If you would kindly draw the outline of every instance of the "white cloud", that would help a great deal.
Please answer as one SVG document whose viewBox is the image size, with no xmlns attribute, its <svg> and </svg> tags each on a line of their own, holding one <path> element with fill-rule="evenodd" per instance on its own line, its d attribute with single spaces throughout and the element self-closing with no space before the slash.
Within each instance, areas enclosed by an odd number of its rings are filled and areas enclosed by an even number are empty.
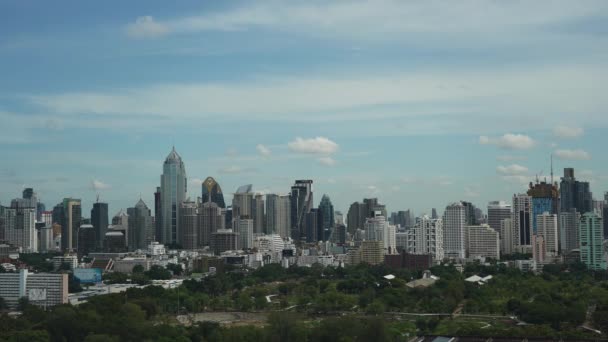
<svg viewBox="0 0 608 342">
<path fill-rule="evenodd" d="M 305 139 L 298 137 L 293 141 L 288 143 L 288 147 L 291 151 L 299 153 L 316 154 L 323 154 L 328 155 L 337 152 L 339 145 L 327 138 L 323 137 L 319 137 L 307 139 Z"/>
<path fill-rule="evenodd" d="M 325 156 L 327 157 L 322 157 L 317 160 L 319 163 L 320 164 L 326 166 L 333 166 L 337 163 L 336 162 L 333 158 L 329 157 Z"/>
<path fill-rule="evenodd" d="M 584 133 L 584 129 L 580 127 L 574 126 L 559 125 L 553 128 L 553 135 L 559 138 L 576 138 L 582 136 Z"/>
<path fill-rule="evenodd" d="M 507 176 L 502 176 L 502 179 L 510 183 L 516 184 L 519 185 L 524 186 L 528 184 L 532 178 L 530 176 L 522 175 L 505 175 Z"/>
<path fill-rule="evenodd" d="M 498 146 L 499 148 L 520 150 L 523 149 L 530 149 L 535 145 L 535 141 L 527 135 L 519 134 L 513 134 L 509 133 L 502 136 L 494 138 L 486 136 L 479 136 L 479 143 L 483 145 L 489 145 L 489 144 Z"/>
<path fill-rule="evenodd" d="M 164 36 L 169 33 L 169 28 L 165 24 L 157 22 L 152 16 L 141 16 L 136 19 L 134 23 L 128 24 L 126 28 L 126 31 L 129 36 L 133 38 L 155 38 Z"/>
<path fill-rule="evenodd" d="M 99 180 L 95 179 L 91 181 L 91 189 L 96 191 L 109 189 L 111 186 Z"/>
<path fill-rule="evenodd" d="M 528 173 L 528 168 L 524 166 L 516 164 L 510 164 L 512 165 L 505 166 L 499 165 L 496 170 L 499 174 L 506 175 L 520 175 Z"/>
<path fill-rule="evenodd" d="M 261 156 L 265 157 L 269 157 L 272 153 L 270 149 L 264 145 L 260 144 L 259 143 L 256 147 L 256 149 Z"/>
<path fill-rule="evenodd" d="M 567 160 L 587 160 L 591 159 L 591 155 L 587 152 L 581 149 L 572 150 L 566 149 L 555 150 L 554 154 L 558 159 Z"/>
</svg>

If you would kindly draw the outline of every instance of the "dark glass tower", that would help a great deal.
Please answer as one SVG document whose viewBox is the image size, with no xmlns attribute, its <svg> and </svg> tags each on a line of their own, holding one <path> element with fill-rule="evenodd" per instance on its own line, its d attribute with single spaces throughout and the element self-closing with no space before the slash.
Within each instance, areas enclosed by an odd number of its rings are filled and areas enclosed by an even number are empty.
<svg viewBox="0 0 608 342">
<path fill-rule="evenodd" d="M 225 202 L 222 190 L 219 184 L 213 177 L 207 177 L 202 184 L 202 199 L 203 203 L 212 202 L 217 204 L 222 209 L 226 208 Z"/>
<path fill-rule="evenodd" d="M 297 241 L 306 239 L 306 229 L 305 224 L 306 216 L 311 210 L 313 205 L 312 180 L 296 180 L 294 185 L 291 188 L 291 238 Z"/>
<path fill-rule="evenodd" d="M 561 179 L 560 188 L 561 206 L 560 204 L 561 212 L 566 212 L 573 208 L 582 214 L 592 211 L 592 193 L 590 192 L 589 183 L 577 181 L 574 175 L 574 168 L 564 168 L 564 175 Z"/>
<path fill-rule="evenodd" d="M 98 246 L 103 248 L 103 239 L 105 236 L 109 224 L 108 207 L 108 203 L 95 202 L 91 211 L 91 223 L 94 229 L 96 236 L 98 240 Z"/>
<path fill-rule="evenodd" d="M 318 235 L 318 240 L 326 240 L 330 236 L 333 231 L 335 226 L 334 213 L 334 208 L 330 198 L 324 194 L 318 207 L 320 214 L 320 224 L 319 231 L 323 233 Z"/>
</svg>

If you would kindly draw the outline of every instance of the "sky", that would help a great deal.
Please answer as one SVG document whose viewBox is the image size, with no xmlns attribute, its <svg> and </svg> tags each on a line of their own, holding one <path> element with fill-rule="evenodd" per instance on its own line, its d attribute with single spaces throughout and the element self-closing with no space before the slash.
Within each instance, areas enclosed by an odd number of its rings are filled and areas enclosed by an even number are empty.
<svg viewBox="0 0 608 342">
<path fill-rule="evenodd" d="M 605 84 L 608 79 L 608 1 L 562 1 L 301 1 L 61 1 L 3 0 L 0 4 L 0 203 L 6 204 L 32 186 L 49 209 L 66 196 L 83 199 L 83 216 L 87 216 L 97 195 L 110 205 L 111 214 L 142 199 L 153 209 L 153 193 L 159 184 L 163 161 L 174 145 L 187 167 L 189 197 L 201 196 L 200 183 L 208 176 L 214 177 L 227 195 L 249 182 L 257 192 L 287 193 L 295 179 L 314 179 L 315 202 L 328 193 L 336 209 L 346 212 L 350 203 L 375 196 L 391 211 L 411 209 L 418 215 L 460 200 L 471 201 L 483 209 L 491 199 L 510 201 L 512 194 L 526 191 L 528 182 L 550 176 L 550 159 L 553 154 L 556 179 L 565 167 L 574 167 L 576 178 L 590 182 L 596 199 L 608 189 L 608 157 L 605 146 L 608 141 L 608 100 Z"/>
</svg>

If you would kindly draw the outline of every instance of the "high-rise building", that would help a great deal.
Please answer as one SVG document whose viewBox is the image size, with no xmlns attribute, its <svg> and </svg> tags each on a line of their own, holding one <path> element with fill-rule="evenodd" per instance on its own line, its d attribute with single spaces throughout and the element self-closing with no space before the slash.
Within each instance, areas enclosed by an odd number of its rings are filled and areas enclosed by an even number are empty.
<svg viewBox="0 0 608 342">
<path fill-rule="evenodd" d="M 547 262 L 547 258 L 548 256 L 546 242 L 543 235 L 537 234 L 533 234 L 531 243 L 532 245 L 532 250 L 533 260 L 537 263 L 543 264 Z"/>
<path fill-rule="evenodd" d="M 223 252 L 233 250 L 237 250 L 238 248 L 239 234 L 235 232 L 231 229 L 221 229 L 211 234 L 211 248 L 217 256 Z"/>
<path fill-rule="evenodd" d="M 113 232 L 121 232 L 124 238 L 124 247 L 128 246 L 129 241 L 128 240 L 129 221 L 129 217 L 127 213 L 121 208 L 118 213 L 112 217 L 112 224 L 113 225 L 109 226 L 108 232 L 112 231 Z M 118 237 L 115 233 L 112 237 Z M 105 240 L 104 242 L 104 248 L 105 246 Z M 106 232 L 106 237 L 108 236 Z"/>
<path fill-rule="evenodd" d="M 155 241 L 162 241 L 163 231 L 162 207 L 162 203 L 161 188 L 157 186 L 154 196 L 154 207 L 155 229 Z"/>
<path fill-rule="evenodd" d="M 592 211 L 592 193 L 590 192 L 589 183 L 576 180 L 573 168 L 564 168 L 564 175 L 561 179 L 560 188 L 560 196 L 561 212 L 566 212 L 571 210 L 572 208 L 576 208 L 579 213 L 586 213 Z"/>
<path fill-rule="evenodd" d="M 361 218 L 362 214 L 361 213 L 363 207 L 360 202 L 355 202 L 350 205 L 347 215 L 347 229 L 350 234 L 354 234 L 357 229 L 362 229 L 365 222 L 361 222 Z"/>
<path fill-rule="evenodd" d="M 330 197 L 324 194 L 318 207 L 320 214 L 321 223 L 320 221 L 319 231 L 323 233 L 319 236 L 319 240 L 327 240 L 333 231 L 335 226 L 334 212 L 334 208 L 332 203 Z"/>
<path fill-rule="evenodd" d="M 373 217 L 377 211 L 380 211 L 382 216 L 387 217 L 387 213 L 385 205 L 379 203 L 377 198 L 366 198 L 368 199 L 363 199 L 363 203 L 357 202 L 352 203 L 347 214 L 347 220 L 348 232 L 353 235 L 357 229 L 363 229 L 367 218 Z"/>
<path fill-rule="evenodd" d="M 204 202 L 199 210 L 199 231 L 198 236 L 199 240 L 198 245 L 202 247 L 211 245 L 211 234 L 212 234 L 221 229 L 225 229 L 225 216 L 223 209 L 219 207 L 217 203 L 213 202 Z"/>
<path fill-rule="evenodd" d="M 16 198 L 11 201 L 11 208 L 17 209 L 26 208 L 35 209 L 33 210 L 37 211 L 37 206 L 38 202 L 37 197 L 32 188 L 23 189 L 22 198 Z"/>
<path fill-rule="evenodd" d="M 307 214 L 309 213 L 313 206 L 313 190 L 312 186 L 313 182 L 312 180 L 296 180 L 294 185 L 291 188 L 291 195 L 290 200 L 291 208 L 290 212 L 291 216 L 291 236 L 295 241 L 306 240 L 306 235 L 305 237 L 306 229 L 305 224 Z"/>
<path fill-rule="evenodd" d="M 488 225 L 480 225 L 476 226 L 466 226 L 465 228 L 466 252 L 467 258 L 473 259 L 481 257 L 486 258 L 492 258 L 496 260 L 500 260 L 500 244 L 499 233 Z"/>
<path fill-rule="evenodd" d="M 581 219 L 580 213 L 574 208 L 573 208 L 568 211 L 561 212 L 559 216 L 559 226 L 560 232 L 559 237 L 560 245 L 560 249 L 563 254 L 567 253 L 575 249 L 579 249 L 579 223 Z"/>
<path fill-rule="evenodd" d="M 396 245 L 395 226 L 389 224 L 385 217 L 381 215 L 381 212 L 377 212 L 378 215 L 373 217 L 368 218 L 364 226 L 365 232 L 365 240 L 381 241 L 383 248 L 383 254 L 392 254 L 396 252 Z"/>
<path fill-rule="evenodd" d="M 532 198 L 532 233 L 535 234 L 538 230 L 537 217 L 546 212 L 553 214 L 558 214 L 559 191 L 556 185 L 548 183 L 545 181 L 539 182 L 538 180 L 534 185 L 531 181 L 529 185 L 529 189 L 526 194 Z"/>
<path fill-rule="evenodd" d="M 153 218 L 151 215 L 151 211 L 141 198 L 134 207 L 126 209 L 129 216 L 128 226 L 129 225 L 128 233 L 129 249 L 133 251 L 146 249 L 149 244 L 154 240 L 155 230 Z"/>
<path fill-rule="evenodd" d="M 406 231 L 407 237 L 407 242 L 406 253 L 413 254 L 422 255 L 424 254 L 432 256 L 435 261 L 440 261 L 444 259 L 445 255 L 444 227 L 444 223 L 442 219 L 432 219 L 425 215 L 425 216 L 418 218 L 416 224 L 408 230 Z"/>
<path fill-rule="evenodd" d="M 304 225 L 303 238 L 305 242 L 310 243 L 319 241 L 319 234 L 320 214 L 317 208 L 312 208 L 309 212 L 304 215 Z"/>
<path fill-rule="evenodd" d="M 235 225 L 238 229 L 239 237 L 239 248 L 244 250 L 253 248 L 254 223 L 253 219 L 247 218 L 236 218 L 235 221 Z"/>
<path fill-rule="evenodd" d="M 474 221 L 469 214 L 471 214 L 470 209 L 472 206 L 466 206 L 461 202 L 456 202 L 447 206 L 444 212 L 443 225 L 443 247 L 446 258 L 457 259 L 465 259 L 465 226 L 467 226 L 467 221 Z"/>
<path fill-rule="evenodd" d="M 254 227 L 254 234 L 262 234 L 267 233 L 265 221 L 266 216 L 265 215 L 265 206 L 264 195 L 259 193 L 254 196 L 252 208 L 252 215 Z"/>
<path fill-rule="evenodd" d="M 432 219 L 437 219 L 439 218 L 438 215 L 436 208 L 432 208 L 431 220 Z"/>
<path fill-rule="evenodd" d="M 531 248 L 532 226 L 532 197 L 524 194 L 513 195 L 512 214 L 512 221 L 515 245 L 519 252 L 529 252 Z"/>
<path fill-rule="evenodd" d="M 226 208 L 226 206 L 224 198 L 223 193 L 219 184 L 213 177 L 207 177 L 202 184 L 202 202 L 204 203 L 211 202 L 216 203 L 218 207 L 222 208 Z"/>
<path fill-rule="evenodd" d="M 289 195 L 282 195 L 270 194 L 266 196 L 266 216 L 268 233 L 277 234 L 283 238 L 288 238 L 290 235 L 290 230 L 291 226 L 290 221 L 291 217 L 290 212 L 291 208 Z"/>
<path fill-rule="evenodd" d="M 96 251 L 98 244 L 98 239 L 96 235 L 96 231 L 93 225 L 89 224 L 83 224 L 79 227 L 78 234 L 78 239 L 77 252 L 80 259 L 83 256 L 87 255 L 92 252 Z"/>
<path fill-rule="evenodd" d="M 603 224 L 604 238 L 607 239 L 608 239 L 608 204 L 605 204 L 604 208 L 603 209 L 603 214 L 602 216 L 603 220 Z"/>
<path fill-rule="evenodd" d="M 383 263 L 384 259 L 383 246 L 381 241 L 362 241 L 360 247 L 359 251 L 360 255 L 360 259 L 359 259 L 361 263 L 366 263 L 372 265 L 377 265 Z"/>
<path fill-rule="evenodd" d="M 465 210 L 465 219 L 466 225 L 476 225 L 478 224 L 476 211 L 476 207 L 471 202 L 461 201 L 459 202 L 464 206 Z"/>
<path fill-rule="evenodd" d="M 65 198 L 61 209 L 62 245 L 62 251 L 75 251 L 77 244 L 77 233 L 81 223 L 82 215 L 81 203 L 80 199 Z"/>
<path fill-rule="evenodd" d="M 198 207 L 196 202 L 188 201 L 183 201 L 180 206 L 180 235 L 179 240 L 181 245 L 183 249 L 192 250 L 197 249 L 199 240 L 198 235 L 199 227 L 197 209 Z"/>
<path fill-rule="evenodd" d="M 503 201 L 491 201 L 488 205 L 488 225 L 496 231 L 500 231 L 501 221 L 511 217 L 511 205 Z"/>
<path fill-rule="evenodd" d="M 36 218 L 36 208 L 4 208 L 3 211 L 4 239 L 9 243 L 17 247 L 21 248 L 24 253 L 33 253 L 38 252 L 38 244 L 37 233 L 35 224 Z"/>
<path fill-rule="evenodd" d="M 180 217 L 179 213 L 180 205 L 186 199 L 187 187 L 187 178 L 185 166 L 181 158 L 174 147 L 165 160 L 163 166 L 163 173 L 161 176 L 161 182 L 160 191 L 161 195 L 162 223 L 162 231 L 161 242 L 165 244 L 180 243 L 179 239 L 180 235 Z"/>
<path fill-rule="evenodd" d="M 335 211 L 334 214 L 334 224 L 335 226 L 340 225 L 345 225 L 344 216 L 342 212 L 340 211 Z"/>
<path fill-rule="evenodd" d="M 544 242 L 546 254 L 548 256 L 553 257 L 557 256 L 559 251 L 558 232 L 558 217 L 556 214 L 552 214 L 548 212 L 544 212 L 543 214 L 537 216 L 536 220 L 537 222 L 537 231 L 535 234 L 538 236 L 542 236 Z"/>
<path fill-rule="evenodd" d="M 506 255 L 513 254 L 515 245 L 512 218 L 506 218 L 501 221 L 500 234 L 500 251 L 502 255 Z"/>
<path fill-rule="evenodd" d="M 232 206 L 232 220 L 234 220 L 241 217 L 246 218 L 253 218 L 254 204 L 254 195 L 251 184 L 241 186 L 237 190 L 233 195 Z M 232 228 L 232 222 L 230 226 Z"/>
<path fill-rule="evenodd" d="M 591 270 L 607 270 L 607 263 L 604 254 L 603 244 L 604 240 L 603 235 L 603 227 L 602 218 L 594 212 L 587 212 L 581 216 L 579 223 L 580 258 L 582 263 L 583 263 Z"/>
<path fill-rule="evenodd" d="M 91 223 L 94 228 L 97 239 L 97 244 L 100 249 L 103 245 L 103 239 L 108 229 L 109 222 L 108 207 L 108 203 L 97 202 L 93 204 L 91 212 Z"/>
</svg>

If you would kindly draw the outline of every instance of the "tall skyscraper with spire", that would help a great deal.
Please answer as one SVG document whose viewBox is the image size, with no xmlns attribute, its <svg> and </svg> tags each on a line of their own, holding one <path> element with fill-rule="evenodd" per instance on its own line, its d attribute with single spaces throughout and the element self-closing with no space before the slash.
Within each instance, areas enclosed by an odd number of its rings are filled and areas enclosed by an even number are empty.
<svg viewBox="0 0 608 342">
<path fill-rule="evenodd" d="M 165 244 L 179 243 L 179 237 L 180 217 L 179 212 L 180 204 L 186 199 L 187 187 L 187 177 L 184 163 L 174 147 L 166 159 L 163 166 L 163 173 L 161 176 L 161 190 L 162 230 L 161 242 Z"/>
<path fill-rule="evenodd" d="M 204 203 L 211 202 L 216 203 L 219 208 L 225 209 L 226 207 L 224 198 L 222 190 L 219 184 L 213 177 L 207 177 L 202 184 L 202 202 Z"/>
</svg>

